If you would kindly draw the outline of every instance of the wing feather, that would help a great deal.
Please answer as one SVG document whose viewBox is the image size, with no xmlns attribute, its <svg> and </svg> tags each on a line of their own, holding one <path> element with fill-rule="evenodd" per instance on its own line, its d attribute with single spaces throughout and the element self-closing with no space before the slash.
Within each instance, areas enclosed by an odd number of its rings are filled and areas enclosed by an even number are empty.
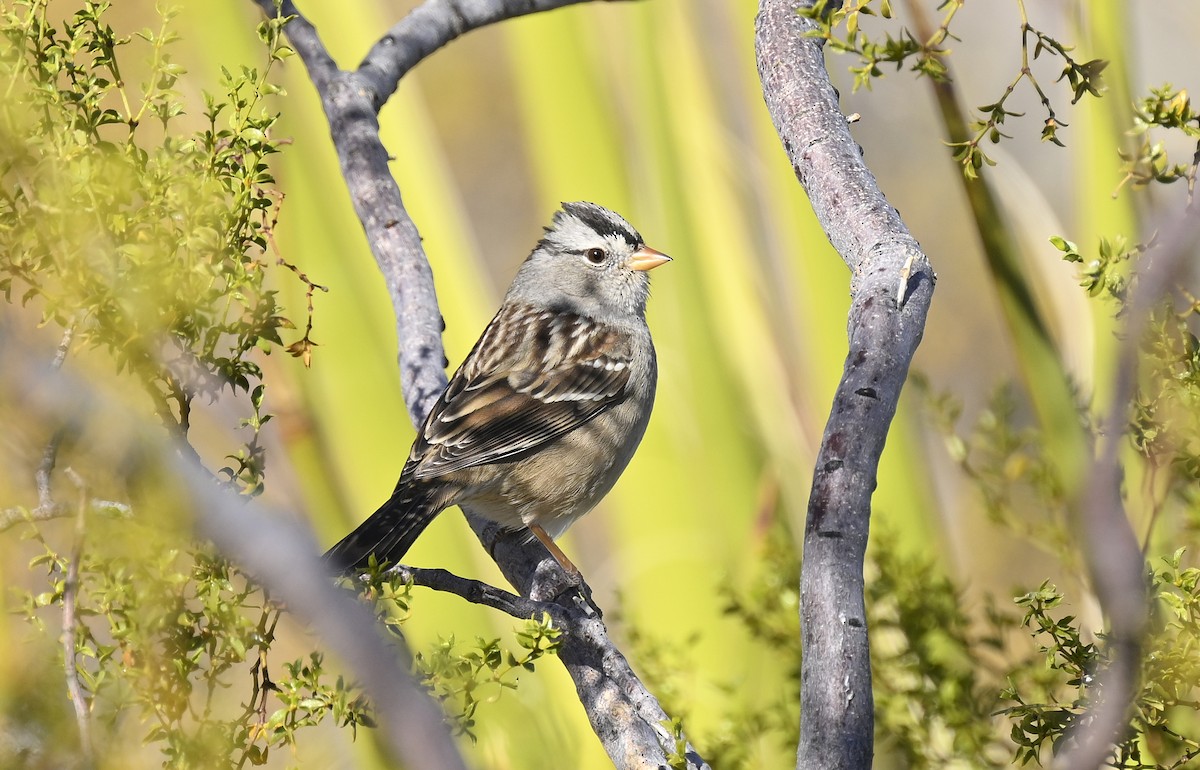
<svg viewBox="0 0 1200 770">
<path fill-rule="evenodd" d="M 586 317 L 567 313 L 551 313 L 524 306 L 502 308 L 453 378 L 426 420 L 404 472 L 419 480 L 463 469 L 513 459 L 568 433 L 622 402 L 627 396 L 631 343 L 626 335 Z"/>
</svg>

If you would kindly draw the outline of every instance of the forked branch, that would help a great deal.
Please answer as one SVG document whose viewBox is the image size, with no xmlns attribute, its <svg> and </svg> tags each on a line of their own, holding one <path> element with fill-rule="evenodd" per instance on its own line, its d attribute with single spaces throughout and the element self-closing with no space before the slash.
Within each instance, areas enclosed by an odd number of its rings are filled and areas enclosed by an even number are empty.
<svg viewBox="0 0 1200 770">
<path fill-rule="evenodd" d="M 281 15 L 292 18 L 284 28 L 321 97 L 348 191 L 392 298 L 397 324 L 401 386 L 411 419 L 419 425 L 446 384 L 441 319 L 431 273 L 416 226 L 407 213 L 398 186 L 388 166 L 389 156 L 379 137 L 378 112 L 405 73 L 431 53 L 466 32 L 502 20 L 576 3 L 582 0 L 427 0 L 387 32 L 374 46 L 356 70 L 341 70 L 322 44 L 316 30 L 289 1 L 282 3 Z M 653 695 L 642 684 L 611 640 L 598 616 L 581 609 L 579 592 L 565 589 L 563 571 L 541 545 L 472 517 L 472 526 L 509 581 L 530 599 L 557 602 L 563 609 L 559 619 L 566 619 L 559 655 L 571 675 L 591 724 L 615 765 L 622 770 L 664 767 L 677 741 L 662 725 L 670 720 Z M 688 747 L 688 768 L 707 769 L 707 763 Z M 254 0 L 271 17 L 276 13 L 273 0 Z"/>
</svg>

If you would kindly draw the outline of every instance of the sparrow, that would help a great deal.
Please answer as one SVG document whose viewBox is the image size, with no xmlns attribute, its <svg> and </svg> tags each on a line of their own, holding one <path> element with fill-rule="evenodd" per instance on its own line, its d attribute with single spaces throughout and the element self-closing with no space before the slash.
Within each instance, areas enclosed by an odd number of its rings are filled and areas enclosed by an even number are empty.
<svg viewBox="0 0 1200 770">
<path fill-rule="evenodd" d="M 363 571 L 373 553 L 379 563 L 397 563 L 432 520 L 444 509 L 458 504 L 511 530 L 526 529 L 542 542 L 568 572 L 577 577 L 579 572 L 553 541 L 609 492 L 631 459 L 644 434 L 655 399 L 657 361 L 645 315 L 651 270 L 670 261 L 670 257 L 646 246 L 640 234 L 619 214 L 590 202 L 563 203 L 542 238 L 518 270 L 498 311 L 424 420 L 391 496 L 367 519 L 328 551 L 325 558 L 342 575 Z"/>
</svg>

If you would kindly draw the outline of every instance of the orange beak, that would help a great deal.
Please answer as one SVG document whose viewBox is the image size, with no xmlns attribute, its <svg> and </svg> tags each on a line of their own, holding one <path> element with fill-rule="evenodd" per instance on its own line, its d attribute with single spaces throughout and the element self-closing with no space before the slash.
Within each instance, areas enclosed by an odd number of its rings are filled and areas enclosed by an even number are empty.
<svg viewBox="0 0 1200 770">
<path fill-rule="evenodd" d="M 630 256 L 624 265 L 628 268 L 635 271 L 647 271 L 666 263 L 672 261 L 670 257 L 656 250 L 646 246 L 642 246 Z"/>
</svg>

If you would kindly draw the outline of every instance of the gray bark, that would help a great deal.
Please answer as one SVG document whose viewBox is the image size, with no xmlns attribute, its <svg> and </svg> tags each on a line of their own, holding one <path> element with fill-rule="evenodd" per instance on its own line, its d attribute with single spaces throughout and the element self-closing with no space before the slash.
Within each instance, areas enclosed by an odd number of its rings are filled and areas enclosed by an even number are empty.
<svg viewBox="0 0 1200 770">
<path fill-rule="evenodd" d="M 873 696 L 863 590 L 863 565 L 878 464 L 913 354 L 920 342 L 935 281 L 927 259 L 875 182 L 851 133 L 824 65 L 821 42 L 804 34 L 816 26 L 796 13 L 798 8 L 813 4 L 794 0 L 761 0 L 756 25 L 756 54 L 766 103 L 788 158 L 827 236 L 852 272 L 848 354 L 818 454 L 807 515 L 801 575 L 802 711 L 797 768 L 868 768 L 873 758 Z"/>
</svg>

